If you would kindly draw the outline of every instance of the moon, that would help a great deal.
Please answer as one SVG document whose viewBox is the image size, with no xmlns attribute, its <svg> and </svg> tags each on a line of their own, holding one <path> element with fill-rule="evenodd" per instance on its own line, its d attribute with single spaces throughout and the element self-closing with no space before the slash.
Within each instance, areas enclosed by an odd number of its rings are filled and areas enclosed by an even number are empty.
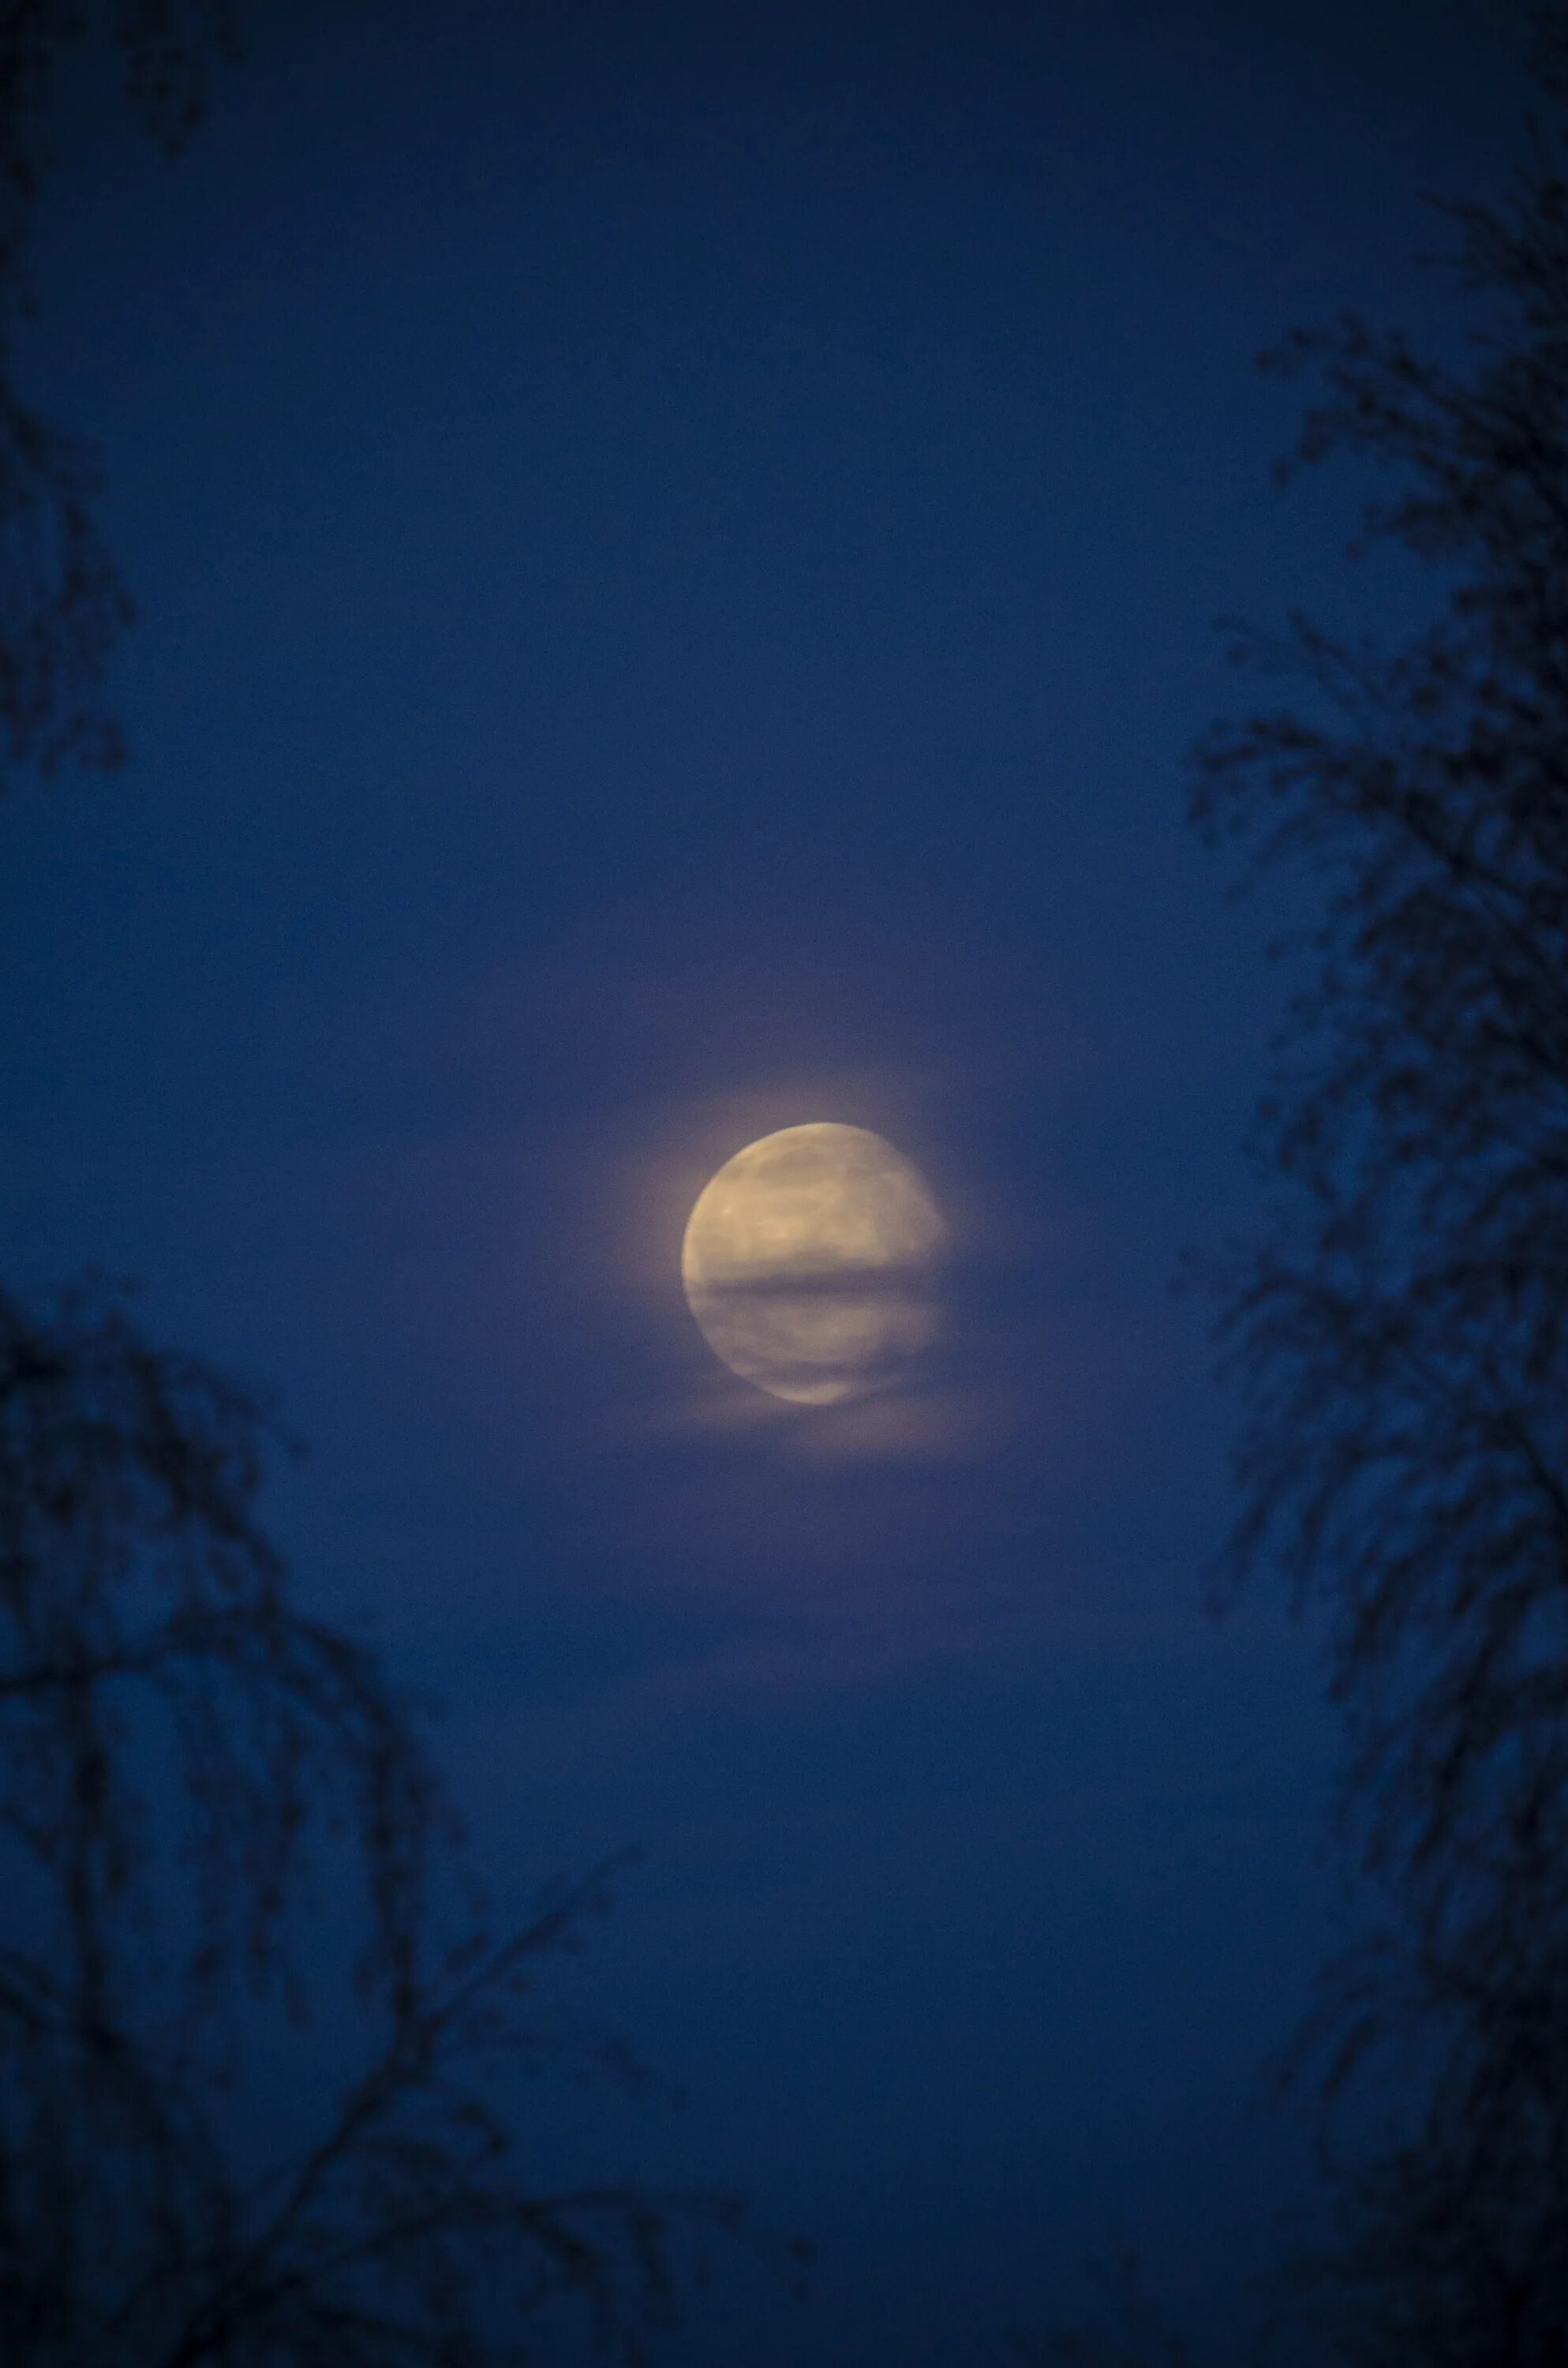
<svg viewBox="0 0 1568 2368">
<path fill-rule="evenodd" d="M 698 1199 L 686 1227 L 680 1269 L 687 1304 L 710 1349 L 733 1372 L 779 1399 L 820 1406 L 886 1388 L 935 1338 L 939 1325 L 935 1283 L 946 1227 L 917 1170 L 881 1135 L 855 1125 L 815 1121 L 771 1133 L 740 1150 L 717 1171 Z"/>
</svg>

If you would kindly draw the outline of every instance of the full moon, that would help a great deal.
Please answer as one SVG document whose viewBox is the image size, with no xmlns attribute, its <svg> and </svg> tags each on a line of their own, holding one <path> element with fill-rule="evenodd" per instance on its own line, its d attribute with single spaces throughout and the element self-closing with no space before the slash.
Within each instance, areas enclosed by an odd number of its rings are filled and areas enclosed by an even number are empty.
<svg viewBox="0 0 1568 2368">
<path fill-rule="evenodd" d="M 710 1348 L 731 1370 L 777 1397 L 806 1405 L 824 1405 L 884 1389 L 934 1339 L 938 1326 L 934 1278 L 946 1228 L 916 1169 L 881 1136 L 854 1125 L 818 1121 L 772 1133 L 736 1153 L 712 1178 L 694 1205 L 682 1243 L 682 1277 L 688 1306 Z"/>
</svg>

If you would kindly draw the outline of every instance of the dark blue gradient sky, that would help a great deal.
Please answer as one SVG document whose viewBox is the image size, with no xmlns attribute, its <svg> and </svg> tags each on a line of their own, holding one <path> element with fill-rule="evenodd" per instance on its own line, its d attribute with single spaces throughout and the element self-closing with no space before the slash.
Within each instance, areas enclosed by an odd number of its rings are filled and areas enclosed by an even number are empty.
<svg viewBox="0 0 1568 2368">
<path fill-rule="evenodd" d="M 1180 1252 L 1249 1217 L 1241 1138 L 1276 997 L 1262 910 L 1235 906 L 1182 825 L 1181 751 L 1214 712 L 1245 700 L 1211 630 L 1218 610 L 1378 620 L 1409 608 L 1407 582 L 1343 565 L 1350 488 L 1269 489 L 1299 397 L 1254 375 L 1256 348 L 1346 304 L 1442 325 L 1410 256 L 1433 239 L 1421 192 L 1495 190 L 1524 106 L 1524 11 L 1509 5 L 257 5 L 250 51 L 189 156 L 166 165 L 122 126 L 101 63 L 71 81 L 38 248 L 28 387 L 102 451 L 105 522 L 143 610 L 116 677 L 135 760 L 120 779 L 29 794 L 0 812 L 0 1219 L 9 1275 L 134 1274 L 153 1328 L 276 1384 L 312 1454 L 274 1498 L 302 1589 L 383 1639 L 400 1672 L 445 1702 L 442 1748 L 488 1873 L 516 1893 L 630 1839 L 647 1853 L 562 1995 L 625 2031 L 687 2091 L 678 2112 L 541 2100 L 540 2159 L 733 2181 L 826 2248 L 807 2305 L 741 2278 L 695 2315 L 674 2356 L 720 2368 L 972 2368 L 1072 2301 L 1080 2254 L 1120 2221 L 1221 2358 L 1247 2316 L 1236 2292 L 1306 2189 L 1303 2146 L 1257 2109 L 1261 2057 L 1287 2031 L 1328 1927 L 1317 1840 L 1331 1742 L 1311 1639 L 1262 1601 L 1215 1630 L 1201 1575 L 1224 1530 L 1226 1411 L 1209 1388 L 1201 1309 L 1169 1293 Z M 776 1408 L 713 1365 L 678 1295 L 679 1229 L 705 1177 L 755 1133 L 814 1117 L 879 1127 L 921 1165 L 956 1229 L 952 1324 L 922 1389 L 864 1410 Z"/>
</svg>

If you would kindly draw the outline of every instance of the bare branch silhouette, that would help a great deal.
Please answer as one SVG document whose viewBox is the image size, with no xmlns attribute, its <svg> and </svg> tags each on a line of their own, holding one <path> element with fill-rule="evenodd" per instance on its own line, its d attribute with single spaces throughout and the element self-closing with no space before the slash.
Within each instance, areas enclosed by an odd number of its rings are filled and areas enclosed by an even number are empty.
<svg viewBox="0 0 1568 2368">
<path fill-rule="evenodd" d="M 518 1930 L 495 1930 L 472 1886 L 451 1882 L 457 1833 L 413 1717 L 367 1648 L 299 1611 L 255 1514 L 268 1431 L 257 1401 L 201 1363 L 152 1347 L 118 1302 L 77 1297 L 41 1313 L 0 1294 L 0 1844 L 21 1912 L 0 1952 L 0 2351 L 30 2363 L 384 2362 L 522 2359 L 521 2318 L 555 2296 L 576 2294 L 630 2358 L 675 2293 L 675 2236 L 742 2224 L 734 2200 L 603 2184 L 541 2192 L 518 2167 L 516 2073 L 571 2059 L 635 2080 L 630 2058 L 544 2014 L 535 1988 L 542 1959 L 574 1944 L 605 1902 L 613 1865 L 553 1892 Z M 301 2020 L 328 1977 L 332 1955 L 311 1923 L 311 1870 L 330 1872 L 335 1913 L 357 1919 L 350 2025 L 359 2057 L 287 2167 L 266 2176 L 251 2164 L 233 2098 L 250 2019 L 280 2006 Z"/>
<path fill-rule="evenodd" d="M 32 307 L 24 270 L 28 231 L 51 156 L 48 105 L 59 56 L 89 32 L 110 32 L 122 52 L 127 100 L 134 117 L 163 149 L 178 152 L 205 114 L 213 65 L 237 54 L 237 19 L 226 0 L 10 0 L 0 13 L 0 791 L 28 770 L 50 780 L 70 765 L 103 770 L 121 761 L 124 741 L 100 693 L 113 649 L 135 613 L 130 595 L 93 520 L 97 473 L 88 447 L 41 419 L 18 393 L 15 376 L 17 334 Z"/>
<path fill-rule="evenodd" d="M 30 1305 L 0 1286 L 0 2358 L 33 2368 L 472 2368 L 528 2358 L 540 2311 L 565 2301 L 629 2361 L 665 2317 L 705 2232 L 743 2229 L 736 2200 L 611 2182 L 551 2186 L 528 2175 L 518 2141 L 522 2072 L 574 2065 L 637 2089 L 647 2079 L 624 2048 L 545 2010 L 538 1976 L 605 1907 L 619 1861 L 550 1892 L 519 1927 L 497 1927 L 461 1863 L 460 1833 L 426 1750 L 418 1717 L 368 1646 L 300 1607 L 256 1510 L 267 1457 L 282 1444 L 267 1405 L 204 1362 L 152 1343 L 114 1294 L 84 1291 Z M 202 116 L 211 64 L 234 46 L 228 0 L 22 0 L 0 12 L 0 769 L 114 763 L 121 751 L 100 681 L 131 604 L 92 525 L 90 460 L 23 406 L 11 382 L 26 234 L 48 156 L 46 97 L 60 51 L 86 31 L 112 28 L 123 50 L 131 107 L 158 142 L 178 149 Z M 312 2120 L 267 2169 L 251 2126 L 258 2065 Z M 326 2071 L 290 2069 L 284 2037 L 324 2009 L 335 2029 Z"/>
</svg>

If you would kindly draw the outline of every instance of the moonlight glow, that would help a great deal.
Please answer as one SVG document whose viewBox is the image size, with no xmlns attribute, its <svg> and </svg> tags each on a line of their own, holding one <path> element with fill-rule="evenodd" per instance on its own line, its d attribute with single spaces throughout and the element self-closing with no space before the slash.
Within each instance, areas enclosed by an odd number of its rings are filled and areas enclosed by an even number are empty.
<svg viewBox="0 0 1568 2368">
<path fill-rule="evenodd" d="M 803 1404 L 827 1404 L 884 1387 L 932 1340 L 937 1328 L 933 1274 L 946 1229 L 916 1170 L 880 1135 L 856 1126 L 821 1122 L 787 1128 L 753 1143 L 732 1157 L 709 1182 L 691 1212 L 682 1247 L 682 1277 L 689 1307 L 713 1350 L 732 1370 L 776 1396 Z"/>
</svg>

